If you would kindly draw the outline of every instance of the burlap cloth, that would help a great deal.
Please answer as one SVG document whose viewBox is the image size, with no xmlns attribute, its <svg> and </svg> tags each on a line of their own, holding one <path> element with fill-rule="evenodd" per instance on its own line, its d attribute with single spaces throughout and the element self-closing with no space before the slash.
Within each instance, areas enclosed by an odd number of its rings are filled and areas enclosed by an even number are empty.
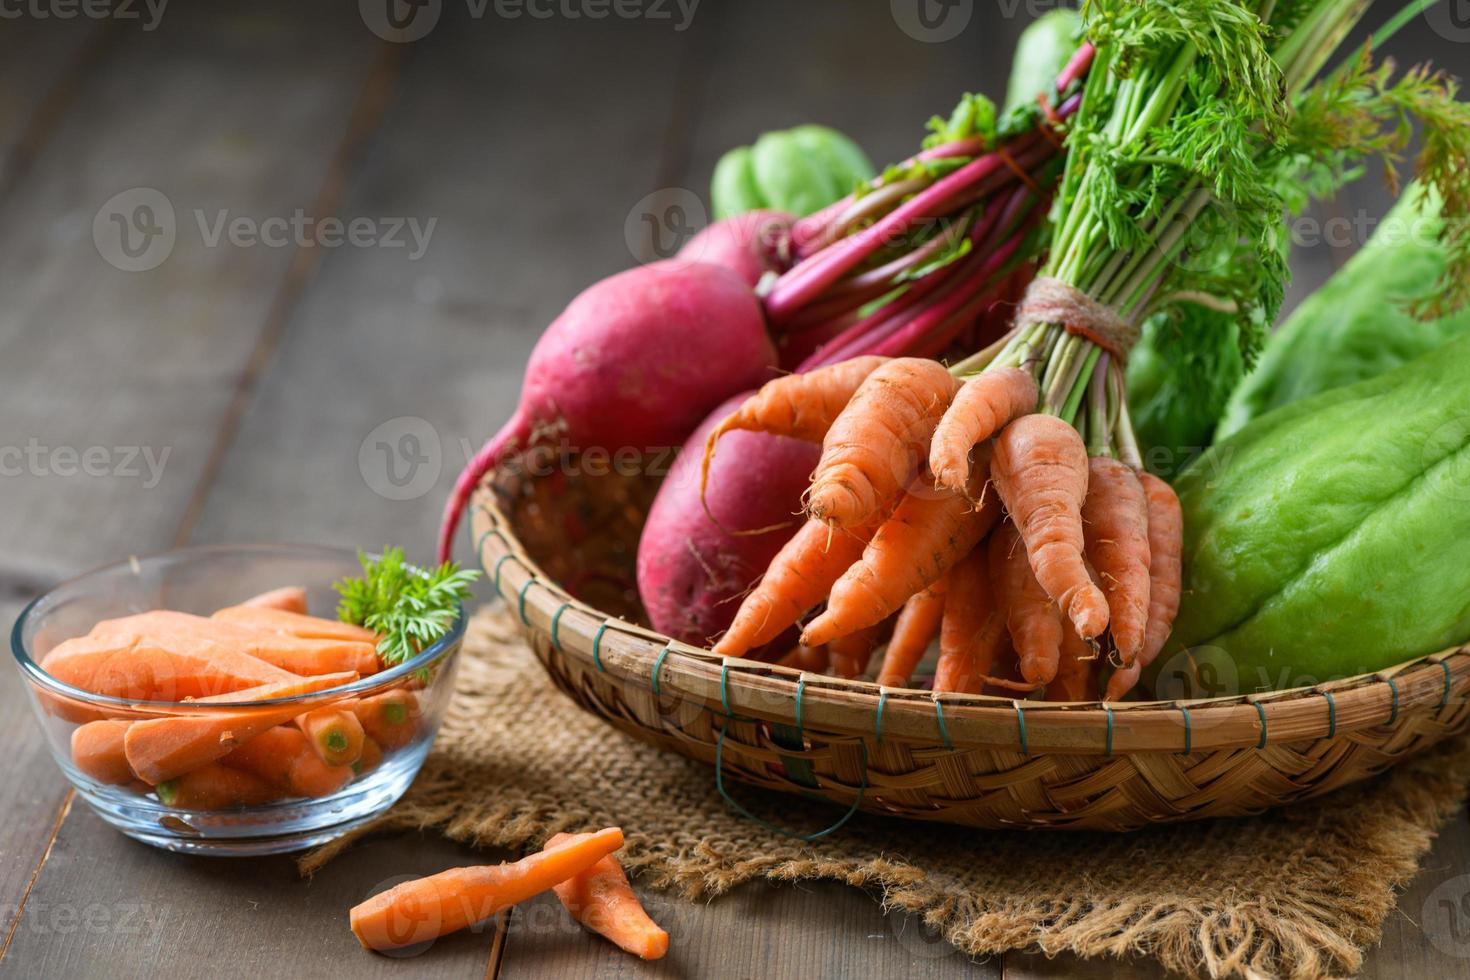
<svg viewBox="0 0 1470 980">
<path fill-rule="evenodd" d="M 716 791 L 711 768 L 635 741 L 583 712 L 553 688 L 512 622 L 497 606 L 476 614 L 469 629 L 454 702 L 433 753 L 406 798 L 381 821 L 308 855 L 301 864 L 309 874 L 365 833 L 431 827 L 458 841 L 489 846 L 539 845 L 553 832 L 617 824 L 628 833 L 623 862 L 649 886 L 710 898 L 758 876 L 780 881 L 827 878 L 873 889 L 887 906 L 910 910 L 965 952 L 979 955 L 1026 947 L 1088 956 L 1152 955 L 1176 971 L 1215 977 L 1313 977 L 1354 971 L 1438 829 L 1465 798 L 1470 777 L 1470 739 L 1415 758 L 1370 783 L 1260 817 L 1165 827 L 1130 834 L 993 832 L 859 816 L 836 834 L 807 845 L 764 828 L 732 812 Z M 736 785 L 740 800 L 768 818 L 808 832 L 831 824 L 835 809 Z"/>
</svg>

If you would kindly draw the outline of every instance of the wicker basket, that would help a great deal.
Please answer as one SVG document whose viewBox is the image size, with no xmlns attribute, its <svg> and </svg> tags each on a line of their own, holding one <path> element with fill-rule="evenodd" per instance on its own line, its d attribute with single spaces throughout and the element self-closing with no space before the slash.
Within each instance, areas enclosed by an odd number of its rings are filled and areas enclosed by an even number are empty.
<svg viewBox="0 0 1470 980">
<path fill-rule="evenodd" d="M 655 485 L 641 476 L 573 480 L 561 475 L 533 480 L 505 468 L 479 489 L 473 508 L 474 539 L 484 567 L 521 622 L 553 682 L 586 710 L 640 739 L 715 765 L 717 786 L 730 797 L 730 780 L 834 802 L 834 818 L 858 811 L 993 828 L 1134 829 L 1148 824 L 1250 814 L 1359 781 L 1462 730 L 1470 716 L 1470 648 L 1448 651 L 1379 672 L 1307 688 L 1174 702 L 1069 705 L 892 689 L 716 655 L 634 625 L 641 614 L 632 583 L 637 534 Z"/>
</svg>

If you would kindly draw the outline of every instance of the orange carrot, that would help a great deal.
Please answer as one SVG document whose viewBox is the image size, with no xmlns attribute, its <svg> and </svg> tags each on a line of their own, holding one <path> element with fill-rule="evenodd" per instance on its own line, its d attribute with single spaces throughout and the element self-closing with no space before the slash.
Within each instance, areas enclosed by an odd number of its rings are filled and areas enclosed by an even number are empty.
<svg viewBox="0 0 1470 980">
<path fill-rule="evenodd" d="M 906 495 L 889 519 L 880 526 L 860 559 L 831 588 L 826 610 L 806 627 L 801 640 L 806 645 L 830 643 L 832 639 L 883 621 L 911 597 L 940 579 L 950 568 L 984 538 L 999 518 L 1000 510 L 995 494 L 979 494 L 981 504 L 978 512 L 965 495 L 927 490 Z M 970 488 L 984 485 L 984 469 L 977 469 Z"/>
<path fill-rule="evenodd" d="M 903 687 L 909 684 L 914 670 L 938 632 L 945 602 L 947 576 L 913 596 L 905 604 L 898 617 L 877 676 L 877 683 L 882 686 Z"/>
<path fill-rule="evenodd" d="M 851 679 L 859 677 L 866 673 L 873 654 L 882 640 L 884 624 L 877 624 L 834 639 L 827 645 L 830 655 L 832 672 L 838 676 Z"/>
<path fill-rule="evenodd" d="M 1026 682 L 1037 687 L 1051 683 L 1057 672 L 1063 635 L 1063 618 L 1036 578 L 1018 533 L 1008 520 L 992 537 L 989 554 L 991 577 L 999 606 L 1005 613 L 1010 637 L 1019 657 L 1020 671 Z"/>
<path fill-rule="evenodd" d="M 416 696 L 411 692 L 400 689 L 393 689 L 377 695 L 360 699 L 351 706 L 367 735 L 385 751 L 402 747 L 412 740 L 419 728 L 420 709 Z"/>
<path fill-rule="evenodd" d="M 865 379 L 888 358 L 878 356 L 863 356 L 803 373 L 783 376 L 766 383 L 709 433 L 701 469 L 701 497 L 703 497 L 718 440 L 728 432 L 740 430 L 782 435 L 811 442 L 821 442 L 834 421 L 846 406 Z"/>
<path fill-rule="evenodd" d="M 935 691 L 976 694 L 981 693 L 987 676 L 991 671 L 1005 635 L 1005 619 L 997 610 L 990 580 L 988 550 L 982 542 L 950 570 L 940 635 L 940 653 L 934 684 Z"/>
<path fill-rule="evenodd" d="M 376 741 L 369 737 L 364 739 L 362 752 L 358 760 L 353 763 L 350 767 L 354 775 L 361 776 L 373 771 L 383 762 L 383 751 Z"/>
<path fill-rule="evenodd" d="M 1132 468 L 1116 459 L 1096 458 L 1089 460 L 1089 491 L 1082 510 L 1086 554 L 1107 596 L 1112 637 L 1119 656 L 1125 665 L 1133 663 L 1142 651 L 1150 604 L 1150 553 L 1147 504 L 1142 484 Z"/>
<path fill-rule="evenodd" d="M 512 864 L 458 868 L 400 884 L 350 909 L 351 929 L 365 948 L 383 951 L 418 945 L 492 917 L 502 910 L 541 893 L 589 869 L 623 845 L 622 830 L 613 827 L 593 834 L 580 834 Z"/>
<path fill-rule="evenodd" d="M 143 781 L 156 785 L 225 756 L 237 746 L 274 726 L 291 720 L 301 710 L 296 705 L 242 708 L 236 710 L 209 710 L 195 714 L 145 720 L 131 724 L 125 736 L 125 753 L 130 767 Z M 357 674 L 347 673 L 293 678 L 288 682 L 279 682 L 216 697 L 199 699 L 200 704 L 281 698 L 311 693 L 357 680 Z"/>
<path fill-rule="evenodd" d="M 353 778 L 354 770 L 347 766 L 329 766 L 321 760 L 303 733 L 292 725 L 278 725 L 241 744 L 220 760 L 223 765 L 251 773 L 277 786 L 290 795 L 317 798 L 327 796 L 341 788 Z"/>
<path fill-rule="evenodd" d="M 953 396 L 958 383 L 939 362 L 922 358 L 901 358 L 886 362 L 870 374 L 831 426 L 823 442 L 823 451 L 806 497 L 810 515 L 845 528 L 868 522 L 887 508 L 916 475 L 927 454 L 927 448 L 934 429 Z"/>
<path fill-rule="evenodd" d="M 1038 386 L 1032 374 L 1012 367 L 982 372 L 962 385 L 935 430 L 930 449 L 929 464 L 937 485 L 962 493 L 968 484 L 971 449 L 993 436 L 1013 420 L 1036 410 L 1039 395 Z"/>
<path fill-rule="evenodd" d="M 243 605 L 217 610 L 211 618 L 302 639 L 332 640 L 377 645 L 377 633 L 357 625 L 283 610 Z"/>
<path fill-rule="evenodd" d="M 812 518 L 786 543 L 771 562 L 756 587 L 745 597 L 729 628 L 714 646 L 714 652 L 727 656 L 739 656 L 773 640 L 824 599 L 837 579 L 860 558 L 875 529 L 871 526 L 854 529 L 836 529 Z"/>
<path fill-rule="evenodd" d="M 330 766 L 349 766 L 360 757 L 365 738 L 364 728 L 351 706 L 346 704 L 332 704 L 298 715 L 294 723 L 308 738 L 312 748 L 322 761 Z"/>
<path fill-rule="evenodd" d="M 1083 639 L 1094 639 L 1108 627 L 1107 600 L 1088 574 L 1083 561 L 1084 543 L 1081 508 L 1087 495 L 1089 472 L 1086 448 L 1078 431 L 1062 420 L 1050 415 L 1026 415 L 1008 425 L 996 439 L 990 468 L 996 487 L 1021 535 L 1038 581 L 1073 623 Z"/>
<path fill-rule="evenodd" d="M 71 742 L 72 760 L 77 769 L 99 782 L 116 785 L 128 785 L 137 778 L 128 764 L 124 748 L 124 737 L 131 722 L 118 720 L 98 720 L 83 725 L 72 731 Z"/>
<path fill-rule="evenodd" d="M 1179 500 L 1169 484 L 1151 474 L 1145 473 L 1140 476 L 1148 504 L 1148 532 L 1151 556 L 1150 573 L 1149 615 L 1143 648 L 1134 664 L 1114 672 L 1108 683 L 1107 698 L 1115 701 L 1132 689 L 1144 669 L 1156 659 L 1167 641 L 1180 605 L 1182 585 L 1182 550 L 1183 518 Z"/>
<path fill-rule="evenodd" d="M 170 780 L 159 783 L 154 788 L 160 801 L 170 807 L 189 810 L 217 810 L 264 804 L 279 799 L 282 795 L 275 786 L 253 774 L 214 763 L 208 763 Z"/>
<path fill-rule="evenodd" d="M 112 635 L 79 637 L 59 644 L 41 661 L 44 670 L 59 681 L 93 693 L 137 700 L 177 700 L 233 692 L 268 683 L 293 679 L 294 675 L 257 658 L 213 643 L 181 646 L 136 633 L 120 631 Z"/>
<path fill-rule="evenodd" d="M 1047 700 L 1067 702 L 1094 701 L 1098 699 L 1097 673 L 1097 654 L 1087 641 L 1083 640 L 1071 629 L 1064 626 L 1057 674 L 1045 689 Z"/>
<path fill-rule="evenodd" d="M 169 610 L 155 610 L 146 613 L 98 623 L 90 635 L 99 638 L 132 635 L 142 636 L 169 648 L 184 651 L 203 651 L 226 648 L 263 660 L 287 672 L 300 675 L 354 671 L 364 675 L 376 672 L 381 666 L 372 643 L 326 639 L 307 639 L 236 623 Z"/>
<path fill-rule="evenodd" d="M 827 647 L 808 647 L 799 645 L 778 661 L 779 665 L 809 673 L 821 674 L 827 671 L 831 662 L 830 653 Z"/>
<path fill-rule="evenodd" d="M 658 960 L 666 954 L 669 943 L 669 935 L 649 917 L 633 891 L 622 867 L 613 855 L 603 858 L 589 869 L 555 886 L 555 894 L 574 919 L 624 950 L 645 960 Z M 548 848 L 572 841 L 572 835 L 559 834 L 548 840 Z"/>
<path fill-rule="evenodd" d="M 307 594 L 305 589 L 297 586 L 289 586 L 265 592 L 244 601 L 240 606 L 256 608 L 276 609 L 305 615 L 308 611 Z"/>
</svg>

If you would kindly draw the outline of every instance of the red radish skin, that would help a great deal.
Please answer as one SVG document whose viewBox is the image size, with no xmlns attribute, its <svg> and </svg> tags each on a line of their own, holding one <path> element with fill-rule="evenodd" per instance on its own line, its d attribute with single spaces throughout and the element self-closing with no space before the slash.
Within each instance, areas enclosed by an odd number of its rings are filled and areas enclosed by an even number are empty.
<svg viewBox="0 0 1470 980">
<path fill-rule="evenodd" d="M 678 253 L 675 260 L 686 262 L 702 262 L 725 267 L 753 289 L 768 272 L 780 274 L 790 267 L 792 215 L 768 210 L 756 210 L 731 217 L 712 224 L 695 235 Z"/>
<path fill-rule="evenodd" d="M 540 338 L 527 366 L 520 403 L 510 419 L 461 472 L 445 509 L 438 545 L 439 561 L 448 560 L 461 513 L 480 478 L 510 451 L 547 438 L 575 448 L 600 447 L 612 452 L 629 447 L 653 449 L 680 444 L 713 407 L 733 395 L 771 379 L 778 359 L 758 300 L 750 288 L 728 269 L 706 263 L 669 260 L 631 269 L 597 283 L 576 297 Z"/>
<path fill-rule="evenodd" d="M 718 407 L 686 442 L 652 505 L 640 540 L 637 575 L 641 597 L 652 626 L 661 633 L 701 646 L 728 627 L 739 607 L 739 600 L 803 523 L 799 516 L 801 495 L 820 454 L 820 446 L 791 438 L 743 431 L 725 434 L 711 466 L 704 507 L 700 501 L 699 474 L 705 441 L 710 431 L 741 404 L 745 393 Z M 767 528 L 759 534 L 729 533 Z"/>
</svg>

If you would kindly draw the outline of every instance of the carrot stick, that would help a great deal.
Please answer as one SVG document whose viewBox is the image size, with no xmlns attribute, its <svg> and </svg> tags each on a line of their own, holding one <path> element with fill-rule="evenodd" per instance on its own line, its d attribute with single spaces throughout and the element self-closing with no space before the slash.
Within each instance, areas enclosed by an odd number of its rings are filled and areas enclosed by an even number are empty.
<svg viewBox="0 0 1470 980">
<path fill-rule="evenodd" d="M 398 949 L 424 943 L 492 917 L 502 910 L 541 893 L 589 869 L 623 845 L 622 830 L 613 827 L 591 834 L 582 834 L 513 863 L 452 869 L 433 876 L 402 883 L 350 909 L 351 929 L 365 948 L 382 951 Z"/>
<path fill-rule="evenodd" d="M 999 519 L 1000 508 L 995 494 L 978 494 L 981 500 L 978 512 L 965 495 L 925 490 L 906 495 L 889 519 L 880 526 L 858 562 L 842 575 L 831 589 L 826 610 L 806 627 L 800 642 L 809 645 L 831 643 L 832 639 L 883 621 L 911 597 L 939 580 L 952 566 L 982 540 Z M 970 487 L 983 486 L 983 469 L 978 469 Z"/>
<path fill-rule="evenodd" d="M 800 374 L 787 375 L 767 382 L 708 434 L 701 468 L 700 491 L 703 499 L 718 440 L 728 432 L 740 430 L 782 435 L 811 442 L 821 442 L 834 421 L 866 378 L 888 358 L 875 356 L 863 356 Z"/>
<path fill-rule="evenodd" d="M 351 706 L 367 735 L 385 751 L 402 747 L 412 740 L 419 728 L 420 709 L 416 696 L 411 692 L 400 689 L 393 689 L 374 696 L 360 699 Z"/>
<path fill-rule="evenodd" d="M 877 683 L 882 686 L 904 687 L 909 684 L 914 670 L 938 632 L 944 607 L 947 576 L 910 598 L 900 612 L 877 675 Z"/>
<path fill-rule="evenodd" d="M 916 475 L 927 454 L 927 448 L 934 429 L 953 396 L 958 383 L 939 362 L 922 358 L 899 358 L 883 364 L 871 373 L 830 427 L 823 443 L 823 451 L 807 495 L 807 509 L 812 516 L 844 528 L 866 523 L 887 508 Z"/>
<path fill-rule="evenodd" d="M 275 786 L 253 774 L 214 763 L 208 763 L 170 780 L 159 783 L 154 789 L 160 801 L 170 807 L 189 810 L 217 810 L 264 804 L 279 799 L 282 795 Z"/>
<path fill-rule="evenodd" d="M 852 679 L 859 677 L 866 673 L 873 654 L 882 640 L 883 624 L 877 624 L 834 639 L 828 645 L 833 673 L 840 677 Z"/>
<path fill-rule="evenodd" d="M 1039 394 L 1037 383 L 1031 374 L 1013 367 L 982 372 L 962 385 L 935 430 L 930 449 L 929 464 L 937 485 L 962 493 L 968 484 L 971 449 L 993 436 L 1013 420 L 1036 410 Z"/>
<path fill-rule="evenodd" d="M 180 700 L 238 691 L 268 683 L 292 680 L 295 675 L 247 654 L 213 644 L 172 645 L 135 632 L 120 632 L 106 637 L 88 636 L 64 641 L 49 652 L 41 663 L 44 670 L 58 680 L 91 693 L 136 700 Z"/>
<path fill-rule="evenodd" d="M 99 782 L 116 785 L 127 785 L 137 779 L 128 763 L 124 749 L 124 736 L 131 722 L 118 720 L 99 720 L 82 725 L 73 731 L 71 737 L 72 762 L 80 771 Z"/>
<path fill-rule="evenodd" d="M 992 477 L 1012 519 L 1019 530 L 1038 581 L 1072 621 L 1083 639 L 1094 639 L 1108 627 L 1108 601 L 1089 576 L 1083 561 L 1084 543 L 1081 509 L 1087 495 L 1089 472 L 1086 448 L 1076 428 L 1050 415 L 1026 415 L 1007 426 L 996 439 L 991 464 Z"/>
<path fill-rule="evenodd" d="M 225 648 L 263 660 L 289 673 L 300 675 L 354 671 L 364 675 L 377 672 L 381 667 L 373 643 L 323 639 L 304 639 L 266 629 L 169 610 L 155 610 L 146 613 L 98 623 L 90 635 L 101 639 L 123 634 L 141 636 L 171 649 L 200 652 Z"/>
<path fill-rule="evenodd" d="M 290 721 L 301 710 L 296 705 L 265 708 L 242 708 L 238 710 L 214 710 L 197 714 L 145 720 L 131 724 L 125 736 L 125 753 L 132 770 L 146 782 L 156 785 L 225 756 L 237 746 L 276 725 Z M 356 680 L 357 674 L 348 672 L 310 677 L 294 677 L 288 682 L 279 682 L 216 697 L 199 699 L 200 704 L 283 698 L 312 693 Z"/>
<path fill-rule="evenodd" d="M 950 570 L 940 635 L 940 656 L 936 670 L 934 690 L 944 692 L 977 694 L 982 692 L 986 677 L 992 670 L 1006 631 L 1005 619 L 997 609 L 990 580 L 988 550 L 982 542 Z"/>
<path fill-rule="evenodd" d="M 1098 661 L 1096 653 L 1087 641 L 1083 640 L 1071 629 L 1064 626 L 1057 673 L 1045 690 L 1047 700 L 1067 702 L 1094 701 L 1098 699 L 1097 671 Z"/>
<path fill-rule="evenodd" d="M 554 891 L 563 905 L 578 922 L 611 941 L 620 948 L 645 960 L 657 960 L 667 954 L 669 935 L 649 917 L 633 891 L 622 867 L 613 855 L 603 858 L 589 869 L 555 886 Z M 572 841 L 572 835 L 559 834 L 548 840 L 548 848 Z"/>
<path fill-rule="evenodd" d="M 321 760 L 303 733 L 292 725 L 277 725 L 243 743 L 221 759 L 222 765 L 252 773 L 282 789 L 291 796 L 318 798 L 329 795 L 341 788 L 353 778 L 354 770 L 347 766 L 330 766 Z"/>
<path fill-rule="evenodd" d="M 771 562 L 757 586 L 745 597 L 728 630 L 714 646 L 714 652 L 727 656 L 739 656 L 773 640 L 824 599 L 837 579 L 860 558 L 875 528 L 837 529 L 812 518 L 786 543 Z"/>
<path fill-rule="evenodd" d="M 1143 648 L 1150 601 L 1150 556 L 1147 503 L 1143 486 L 1132 468 L 1116 459 L 1095 457 L 1089 461 L 1089 491 L 1082 509 L 1086 555 L 1107 597 L 1113 642 L 1124 665 L 1133 664 Z"/>
<path fill-rule="evenodd" d="M 1040 687 L 1052 682 L 1057 672 L 1063 635 L 1063 620 L 1060 612 L 1037 580 L 1018 532 L 1008 520 L 992 537 L 989 554 L 991 575 L 999 606 L 1005 613 L 1010 637 L 1019 658 L 1021 676 L 1032 686 Z"/>
<path fill-rule="evenodd" d="M 216 611 L 211 618 L 266 631 L 296 637 L 301 639 L 330 640 L 376 645 L 377 634 L 359 625 L 277 609 L 246 606 L 242 605 Z"/>
<path fill-rule="evenodd" d="M 351 706 L 344 704 L 332 704 L 296 716 L 295 724 L 307 737 L 313 750 L 326 765 L 337 767 L 349 766 L 360 757 L 365 738 L 364 728 Z"/>
<path fill-rule="evenodd" d="M 307 594 L 305 589 L 297 586 L 289 586 L 265 592 L 244 601 L 240 605 L 246 607 L 276 609 L 305 615 L 308 611 Z"/>
<path fill-rule="evenodd" d="M 1149 615 L 1143 648 L 1134 664 L 1115 671 L 1107 683 L 1108 700 L 1118 700 L 1132 689 L 1144 669 L 1153 663 L 1166 644 L 1179 609 L 1182 587 L 1182 558 L 1183 515 L 1177 495 L 1167 483 L 1151 474 L 1140 474 L 1148 506 L 1148 532 L 1151 556 L 1150 573 Z"/>
<path fill-rule="evenodd" d="M 374 770 L 383 762 L 383 750 L 376 741 L 369 737 L 364 739 L 362 752 L 359 758 L 350 767 L 354 776 L 362 776 Z"/>
</svg>

